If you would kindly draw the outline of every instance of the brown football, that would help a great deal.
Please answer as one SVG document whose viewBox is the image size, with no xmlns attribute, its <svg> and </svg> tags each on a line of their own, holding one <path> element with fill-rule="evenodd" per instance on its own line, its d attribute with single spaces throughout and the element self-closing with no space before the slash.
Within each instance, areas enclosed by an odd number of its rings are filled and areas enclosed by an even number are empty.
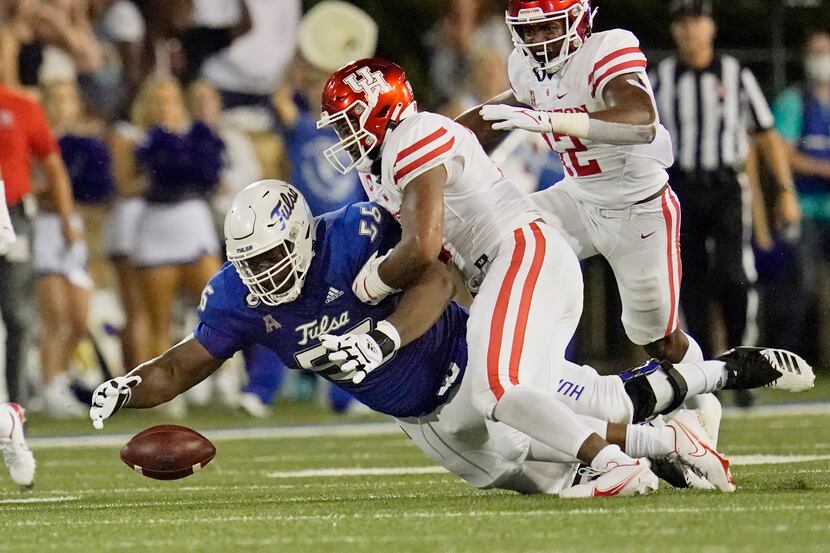
<svg viewBox="0 0 830 553">
<path fill-rule="evenodd" d="M 216 451 L 214 446 L 206 437 L 191 429 L 176 425 L 159 425 L 147 429 L 135 435 L 121 450 L 120 456 L 125 463 L 137 472 L 145 476 L 160 480 L 171 480 L 183 478 L 202 468 L 214 458 Z"/>
</svg>

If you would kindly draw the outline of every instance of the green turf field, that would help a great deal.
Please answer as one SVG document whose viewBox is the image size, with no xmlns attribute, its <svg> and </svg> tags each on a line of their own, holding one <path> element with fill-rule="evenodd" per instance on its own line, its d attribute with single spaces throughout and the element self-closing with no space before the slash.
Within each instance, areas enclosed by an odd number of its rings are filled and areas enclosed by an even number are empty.
<svg viewBox="0 0 830 553">
<path fill-rule="evenodd" d="M 32 416 L 31 432 L 39 465 L 36 491 L 19 494 L 5 475 L 0 476 L 0 552 L 82 551 L 225 552 L 259 551 L 404 552 L 496 551 L 619 552 L 693 552 L 830 551 L 830 407 L 815 404 L 818 414 L 727 416 L 722 426 L 721 449 L 733 458 L 738 492 L 730 495 L 663 488 L 648 498 L 564 501 L 554 497 L 525 497 L 506 492 L 473 490 L 452 475 L 441 472 L 383 418 L 336 419 L 314 407 L 285 404 L 254 438 L 249 418 L 215 409 L 196 409 L 185 423 L 199 430 L 247 427 L 248 438 L 212 432 L 218 451 L 216 459 L 197 475 L 175 482 L 157 482 L 130 471 L 117 457 L 123 435 L 100 434 L 108 443 L 94 447 L 71 446 L 54 436 L 92 434 L 86 422 L 54 423 Z M 106 431 L 133 433 L 165 419 L 161 413 L 129 413 L 113 420 Z M 274 428 L 275 420 L 316 426 Z"/>
</svg>

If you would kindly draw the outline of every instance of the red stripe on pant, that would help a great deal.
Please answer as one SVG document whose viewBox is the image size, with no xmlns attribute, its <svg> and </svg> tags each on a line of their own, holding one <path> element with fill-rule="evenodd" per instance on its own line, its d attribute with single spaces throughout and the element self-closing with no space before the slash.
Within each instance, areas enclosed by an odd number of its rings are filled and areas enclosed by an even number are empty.
<svg viewBox="0 0 830 553">
<path fill-rule="evenodd" d="M 499 378 L 499 361 L 505 321 L 510 297 L 515 280 L 520 268 L 526 247 L 526 241 L 521 228 L 514 231 L 515 246 L 509 267 L 501 286 L 493 312 L 493 317 L 491 321 L 490 338 L 487 359 L 488 382 L 491 390 L 498 401 L 505 392 Z"/>
<path fill-rule="evenodd" d="M 672 247 L 676 242 L 676 238 L 673 234 L 675 229 L 674 218 L 668 205 L 669 191 L 667 190 L 663 195 L 661 199 L 663 214 L 666 223 L 667 241 L 667 258 L 669 282 L 669 289 L 670 295 L 669 300 L 671 305 L 670 310 L 670 314 L 664 336 L 668 336 L 674 331 L 674 322 L 677 305 L 675 291 L 674 266 L 673 256 L 675 255 L 675 248 Z"/>
<path fill-rule="evenodd" d="M 679 203 L 679 200 L 674 192 L 669 188 L 669 198 L 676 211 L 675 235 L 676 239 L 675 242 L 677 255 L 676 256 L 678 275 L 678 286 L 680 286 L 682 279 L 682 261 L 680 239 L 682 220 L 682 214 L 681 207 Z M 679 289 L 678 292 L 678 297 L 675 303 L 679 302 Z"/>
<path fill-rule="evenodd" d="M 524 284 L 513 341 L 509 365 L 509 378 L 511 383 L 515 385 L 519 383 L 518 373 L 521 359 L 531 303 L 536 284 L 540 274 L 546 251 L 546 243 L 543 233 L 535 222 L 530 225 L 536 244 L 532 262 L 527 279 Z"/>
</svg>

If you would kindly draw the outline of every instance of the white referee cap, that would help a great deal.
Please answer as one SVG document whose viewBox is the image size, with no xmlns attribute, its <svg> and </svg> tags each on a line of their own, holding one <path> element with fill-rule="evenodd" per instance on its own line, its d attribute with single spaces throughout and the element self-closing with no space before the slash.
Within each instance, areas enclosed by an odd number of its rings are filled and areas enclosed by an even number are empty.
<svg viewBox="0 0 830 553">
<path fill-rule="evenodd" d="M 299 52 L 315 68 L 328 72 L 332 72 L 354 60 L 373 56 L 376 48 L 378 28 L 374 20 L 364 11 L 350 3 L 338 0 L 326 0 L 314 6 L 301 20 L 299 32 Z"/>
</svg>

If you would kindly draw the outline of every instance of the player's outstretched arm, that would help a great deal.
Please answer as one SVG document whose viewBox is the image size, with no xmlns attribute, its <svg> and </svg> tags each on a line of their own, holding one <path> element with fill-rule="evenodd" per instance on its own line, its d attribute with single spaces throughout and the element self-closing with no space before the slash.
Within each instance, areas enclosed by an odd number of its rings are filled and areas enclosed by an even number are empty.
<svg viewBox="0 0 830 553">
<path fill-rule="evenodd" d="M 124 376 L 114 378 L 102 384 L 94 391 L 90 416 L 96 428 L 102 428 L 104 420 L 110 417 L 122 407 L 141 408 L 153 407 L 166 402 L 194 386 L 206 378 L 221 366 L 224 360 L 216 359 L 191 335 L 159 356 L 139 366 Z"/>
<path fill-rule="evenodd" d="M 609 81 L 602 91 L 602 98 L 608 108 L 590 113 L 567 113 L 536 111 L 529 108 L 504 105 L 485 105 L 480 111 L 482 118 L 491 123 L 494 130 L 511 131 L 517 129 L 522 129 L 533 132 L 566 135 L 612 145 L 650 144 L 656 137 L 658 119 L 653 101 L 647 86 L 643 81 L 644 77 L 635 73 L 618 75 Z"/>
<path fill-rule="evenodd" d="M 510 131 L 498 130 L 493 129 L 491 122 L 484 119 L 480 113 L 482 107 L 486 105 L 507 105 L 517 107 L 527 107 L 517 101 L 512 90 L 508 90 L 483 104 L 470 109 L 456 117 L 455 121 L 471 130 L 476 136 L 485 151 L 489 153 L 497 147 L 506 138 Z"/>
</svg>

